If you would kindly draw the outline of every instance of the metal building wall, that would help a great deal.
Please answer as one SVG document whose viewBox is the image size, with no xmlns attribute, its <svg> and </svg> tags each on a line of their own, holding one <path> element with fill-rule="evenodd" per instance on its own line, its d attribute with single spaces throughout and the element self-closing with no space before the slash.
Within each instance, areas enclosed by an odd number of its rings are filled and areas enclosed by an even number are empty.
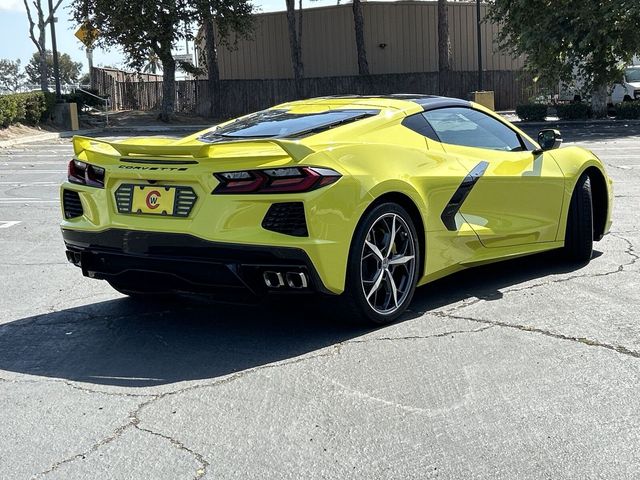
<svg viewBox="0 0 640 480">
<path fill-rule="evenodd" d="M 365 40 L 371 74 L 425 72 L 437 71 L 437 3 L 433 1 L 404 1 L 400 2 L 364 2 Z M 303 16 L 302 48 L 305 77 L 317 77 L 357 75 L 357 62 L 351 3 L 345 5 L 304 9 Z M 285 12 L 257 14 L 252 40 L 241 40 L 232 48 L 218 47 L 221 79 L 265 79 L 288 78 L 293 77 Z M 450 2 L 449 17 L 453 69 L 457 71 L 474 71 L 477 63 L 475 2 Z M 523 64 L 522 58 L 515 58 L 508 54 L 498 52 L 496 44 L 497 26 L 485 21 L 481 27 L 484 49 L 483 59 L 485 70 L 520 70 Z M 482 6 L 482 15 L 486 13 L 486 6 Z"/>
</svg>

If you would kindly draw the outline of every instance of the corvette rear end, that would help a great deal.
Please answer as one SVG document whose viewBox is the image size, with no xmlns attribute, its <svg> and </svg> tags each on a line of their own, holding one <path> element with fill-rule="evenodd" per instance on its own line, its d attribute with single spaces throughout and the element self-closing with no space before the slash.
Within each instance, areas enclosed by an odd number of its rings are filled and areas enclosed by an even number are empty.
<svg viewBox="0 0 640 480">
<path fill-rule="evenodd" d="M 182 146 L 174 141 L 138 140 L 133 143 L 111 143 L 77 136 L 74 140 L 75 158 L 70 162 L 68 180 L 61 188 L 64 221 L 62 227 L 68 258 L 89 277 L 107 280 L 117 289 L 126 293 L 154 293 L 177 290 L 217 293 L 317 292 L 341 292 L 342 280 L 337 272 L 344 271 L 344 238 L 357 199 L 345 194 L 345 187 L 351 192 L 338 169 L 317 164 L 312 151 L 300 144 L 275 140 L 252 140 L 229 143 L 189 142 Z"/>
</svg>

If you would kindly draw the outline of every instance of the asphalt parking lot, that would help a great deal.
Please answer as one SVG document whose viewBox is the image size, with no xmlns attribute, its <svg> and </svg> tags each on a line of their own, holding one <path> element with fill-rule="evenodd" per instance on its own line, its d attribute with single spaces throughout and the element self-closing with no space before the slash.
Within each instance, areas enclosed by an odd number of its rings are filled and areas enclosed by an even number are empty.
<svg viewBox="0 0 640 480">
<path fill-rule="evenodd" d="M 142 306 L 116 293 L 105 283 L 82 278 L 80 271 L 66 262 L 59 227 L 58 184 L 63 180 L 72 150 L 68 139 L 0 149 L 0 479 L 102 479 L 285 478 L 380 479 L 471 478 L 530 479 L 638 478 L 640 467 L 640 233 L 640 126 L 587 125 L 562 128 L 566 141 L 590 148 L 604 160 L 615 183 L 614 225 L 611 234 L 598 244 L 590 265 L 572 269 L 558 263 L 553 255 L 540 255 L 467 271 L 419 289 L 409 312 L 398 324 L 375 330 L 342 325 L 301 301 L 293 307 L 224 305 L 198 299 Z"/>
</svg>

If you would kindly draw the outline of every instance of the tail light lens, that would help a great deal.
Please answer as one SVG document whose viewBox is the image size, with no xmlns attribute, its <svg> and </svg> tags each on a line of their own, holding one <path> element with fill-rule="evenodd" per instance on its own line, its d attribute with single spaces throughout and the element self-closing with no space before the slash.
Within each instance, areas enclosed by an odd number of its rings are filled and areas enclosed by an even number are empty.
<svg viewBox="0 0 640 480">
<path fill-rule="evenodd" d="M 297 193 L 310 191 L 336 182 L 342 176 L 337 172 L 327 168 L 305 167 L 289 167 L 282 168 L 213 173 L 220 183 L 211 193 L 218 194 L 263 193 Z"/>
<path fill-rule="evenodd" d="M 91 186 L 100 188 L 104 188 L 105 169 L 74 159 L 69 162 L 68 169 L 68 181 L 72 183 Z"/>
</svg>

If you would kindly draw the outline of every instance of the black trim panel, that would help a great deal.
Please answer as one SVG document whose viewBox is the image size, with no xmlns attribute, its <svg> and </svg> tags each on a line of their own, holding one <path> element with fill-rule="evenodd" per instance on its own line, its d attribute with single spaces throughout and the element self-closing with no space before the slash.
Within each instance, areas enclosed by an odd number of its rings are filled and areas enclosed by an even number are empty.
<svg viewBox="0 0 640 480">
<path fill-rule="evenodd" d="M 84 274 L 93 278 L 109 279 L 119 275 L 143 272 L 177 277 L 188 285 L 218 287 L 243 287 L 253 293 L 261 293 L 261 279 L 257 276 L 264 267 L 280 267 L 288 269 L 306 271 L 310 278 L 310 290 L 325 293 L 331 293 L 326 289 L 306 252 L 300 248 L 260 246 L 212 242 L 187 234 L 141 231 L 122 229 L 110 229 L 99 232 L 89 232 L 62 228 L 62 234 L 68 251 L 67 256 L 71 262 L 82 268 Z"/>
<path fill-rule="evenodd" d="M 457 226 L 455 220 L 455 216 L 458 212 L 469 194 L 477 182 L 486 170 L 489 164 L 487 161 L 481 161 L 467 174 L 458 188 L 454 193 L 450 200 L 445 207 L 441 215 L 441 219 L 448 231 L 457 231 Z"/>
</svg>

